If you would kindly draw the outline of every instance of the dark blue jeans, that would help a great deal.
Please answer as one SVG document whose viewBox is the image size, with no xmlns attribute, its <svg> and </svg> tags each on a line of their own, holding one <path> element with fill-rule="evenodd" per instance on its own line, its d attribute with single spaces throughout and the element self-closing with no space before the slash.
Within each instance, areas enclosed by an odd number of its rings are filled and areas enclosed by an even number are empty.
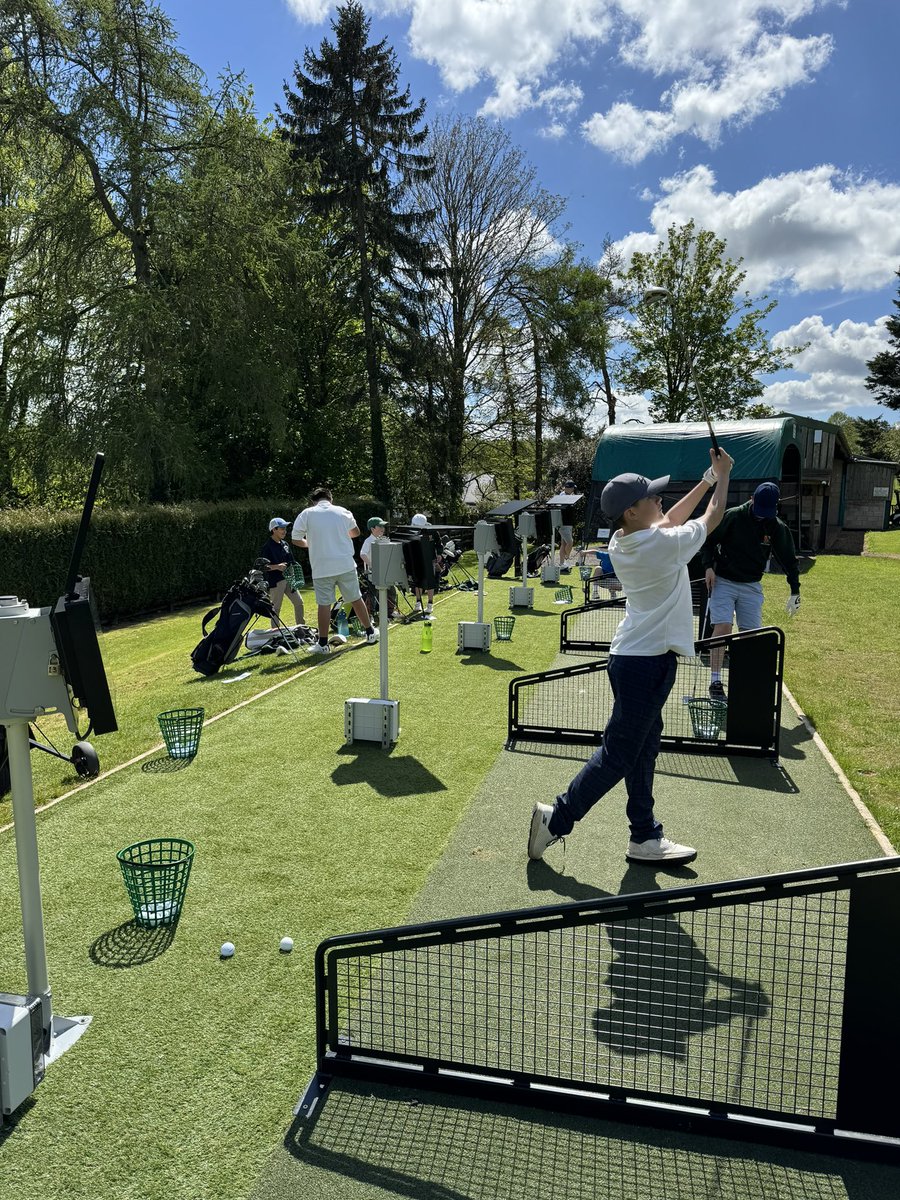
<svg viewBox="0 0 900 1200">
<path fill-rule="evenodd" d="M 609 656 L 608 673 L 614 697 L 614 706 L 600 747 L 556 801 L 548 831 L 555 836 L 565 836 L 607 792 L 624 779 L 627 793 L 626 813 L 633 842 L 662 837 L 662 826 L 654 817 L 653 780 L 663 724 L 661 713 L 675 680 L 678 655 L 671 651 L 659 656 Z"/>
</svg>

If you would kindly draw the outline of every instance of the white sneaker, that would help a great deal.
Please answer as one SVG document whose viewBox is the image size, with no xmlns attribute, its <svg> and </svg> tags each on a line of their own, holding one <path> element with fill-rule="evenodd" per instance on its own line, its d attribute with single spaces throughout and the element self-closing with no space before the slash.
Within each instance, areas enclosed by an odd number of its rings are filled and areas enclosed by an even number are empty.
<svg viewBox="0 0 900 1200">
<path fill-rule="evenodd" d="M 317 641 L 310 647 L 310 653 L 324 655 L 332 654 L 331 646 L 327 644 L 323 645 Z"/>
<path fill-rule="evenodd" d="M 377 628 L 373 628 L 372 632 L 365 635 L 365 643 L 369 645 L 376 644 L 379 640 L 379 631 Z"/>
<path fill-rule="evenodd" d="M 432 606 L 428 605 L 425 609 L 424 614 L 427 620 L 428 619 L 432 618 L 433 612 Z"/>
<path fill-rule="evenodd" d="M 553 806 L 535 802 L 532 815 L 527 850 L 529 858 L 533 860 L 540 860 L 546 850 L 552 845 L 564 839 L 554 836 L 549 831 L 549 822 L 553 812 Z"/>
<path fill-rule="evenodd" d="M 667 863 L 674 864 L 691 862 L 697 857 L 697 849 L 675 843 L 664 837 L 656 839 L 649 839 L 640 843 L 629 841 L 625 859 L 631 862 L 642 863 Z"/>
</svg>

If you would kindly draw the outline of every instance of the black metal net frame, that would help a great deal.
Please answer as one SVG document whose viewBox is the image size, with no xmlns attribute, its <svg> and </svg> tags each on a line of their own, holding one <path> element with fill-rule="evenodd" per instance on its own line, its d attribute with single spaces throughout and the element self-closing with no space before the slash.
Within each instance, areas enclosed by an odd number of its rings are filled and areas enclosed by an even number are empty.
<svg viewBox="0 0 900 1200">
<path fill-rule="evenodd" d="M 695 658 L 678 658 L 676 680 L 663 711 L 662 746 L 703 753 L 737 753 L 778 759 L 779 754 L 785 634 L 775 626 L 697 641 Z M 608 657 L 518 677 L 510 681 L 508 699 L 508 741 L 522 740 L 600 744 L 615 700 L 607 677 Z M 720 672 L 727 699 L 722 703 L 708 700 L 712 651 L 722 651 Z M 575 609 L 561 615 L 564 630 L 573 613 L 588 621 L 618 620 L 606 604 L 584 611 Z"/>
<path fill-rule="evenodd" d="M 296 1110 L 309 1116 L 332 1075 L 445 1090 L 607 1116 L 850 1153 L 900 1153 L 900 1110 L 893 1092 L 900 1060 L 900 978 L 889 952 L 900 932 L 900 857 L 768 876 L 436 922 L 329 938 L 316 951 L 318 1072 Z"/>
<path fill-rule="evenodd" d="M 587 652 L 608 650 L 617 627 L 624 615 L 626 596 L 620 585 L 618 591 L 613 591 L 611 585 L 619 583 L 615 576 L 600 575 L 583 581 L 584 605 L 569 609 L 562 615 L 560 633 L 560 652 Z M 711 632 L 711 626 L 707 620 L 708 590 L 704 579 L 691 580 L 692 611 L 696 620 L 695 636 L 698 640 Z"/>
</svg>

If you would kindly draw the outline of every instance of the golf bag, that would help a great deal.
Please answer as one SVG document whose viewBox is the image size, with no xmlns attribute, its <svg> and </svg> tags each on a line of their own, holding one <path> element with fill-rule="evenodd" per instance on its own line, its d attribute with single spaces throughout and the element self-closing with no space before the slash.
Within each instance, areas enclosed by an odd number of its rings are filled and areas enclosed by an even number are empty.
<svg viewBox="0 0 900 1200">
<path fill-rule="evenodd" d="M 194 670 L 206 676 L 213 675 L 223 666 L 233 661 L 238 653 L 245 630 L 255 615 L 273 618 L 274 614 L 262 573 L 254 569 L 245 577 L 231 586 L 223 599 L 220 607 L 210 610 L 203 619 L 201 629 L 203 637 L 190 654 Z M 211 631 L 207 633 L 207 626 L 218 613 L 218 619 Z"/>
<path fill-rule="evenodd" d="M 537 546 L 529 553 L 527 561 L 527 574 L 532 575 L 536 574 L 540 571 L 542 564 L 549 558 L 550 550 L 548 545 L 542 544 Z"/>
<path fill-rule="evenodd" d="M 485 564 L 489 578 L 496 579 L 502 578 L 507 572 L 514 561 L 515 554 L 503 551 L 492 554 L 487 558 Z"/>
<path fill-rule="evenodd" d="M 247 631 L 244 641 L 246 653 L 243 657 L 271 654 L 283 654 L 296 651 L 317 641 L 315 632 L 307 626 L 299 625 L 293 627 L 283 626 L 275 629 L 253 628 Z"/>
</svg>

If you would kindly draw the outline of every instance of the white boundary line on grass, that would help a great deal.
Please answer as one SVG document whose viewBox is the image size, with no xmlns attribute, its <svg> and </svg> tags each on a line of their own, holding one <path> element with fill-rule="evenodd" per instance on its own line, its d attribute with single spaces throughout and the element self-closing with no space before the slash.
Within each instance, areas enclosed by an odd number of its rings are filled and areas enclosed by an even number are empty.
<svg viewBox="0 0 900 1200">
<path fill-rule="evenodd" d="M 165 748 L 164 744 L 160 742 L 141 754 L 102 773 L 90 780 L 35 808 L 36 815 L 47 811 L 61 802 L 138 763 Z M 230 708 L 203 721 L 203 728 L 224 718 L 306 675 L 320 664 L 316 662 L 297 673 L 242 701 Z M 10 822 L 0 827 L 0 836 L 14 829 L 14 822 Z M 362 648 L 361 644 L 350 648 L 351 651 Z M 389 633 L 400 626 L 389 626 Z"/>
<path fill-rule="evenodd" d="M 783 693 L 809 732 L 815 744 L 837 777 L 878 844 L 886 856 L 894 856 L 897 852 L 871 812 L 850 782 L 845 773 L 817 731 L 809 718 L 803 711 L 786 685 L 782 684 Z"/>
</svg>

